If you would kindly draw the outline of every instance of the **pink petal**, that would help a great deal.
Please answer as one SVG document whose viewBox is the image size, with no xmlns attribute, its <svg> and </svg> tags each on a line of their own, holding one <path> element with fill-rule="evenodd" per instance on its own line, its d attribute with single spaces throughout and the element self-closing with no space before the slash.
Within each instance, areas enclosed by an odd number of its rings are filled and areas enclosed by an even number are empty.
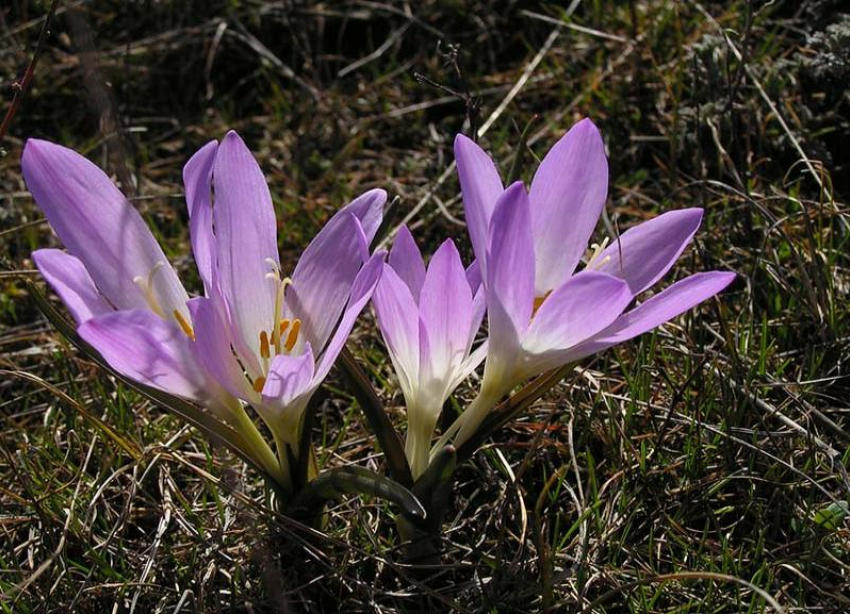
<svg viewBox="0 0 850 614">
<path fill-rule="evenodd" d="M 338 214 L 344 212 L 352 214 L 358 219 L 362 227 L 366 240 L 367 245 L 371 244 L 379 228 L 383 218 L 383 209 L 387 199 L 387 194 L 385 190 L 381 189 L 372 189 L 359 196 L 353 201 L 340 210 Z"/>
<path fill-rule="evenodd" d="M 80 324 L 93 317 L 115 311 L 99 293 L 86 269 L 80 260 L 60 250 L 54 249 L 42 249 L 33 252 L 32 257 L 38 269 L 53 289 L 59 296 L 65 304 L 76 322 Z"/>
<path fill-rule="evenodd" d="M 608 186 L 608 166 L 601 137 L 597 129 L 589 119 L 584 119 L 572 127 L 552 148 L 543 159 L 532 181 L 529 195 L 536 260 L 536 296 L 543 296 L 566 281 L 575 269 L 586 249 L 590 238 L 604 207 Z"/>
<path fill-rule="evenodd" d="M 406 225 L 402 225 L 399 229 L 389 254 L 389 264 L 398 276 L 407 285 L 414 300 L 418 304 L 421 290 L 426 278 L 426 270 L 422 255 L 410 231 Z"/>
<path fill-rule="evenodd" d="M 489 315 L 491 352 L 512 347 L 525 332 L 531 319 L 534 297 L 535 267 L 528 197 L 522 184 L 518 181 L 508 188 L 499 199 L 491 221 L 488 251 L 487 290 L 487 306 Z"/>
<path fill-rule="evenodd" d="M 476 258 L 481 266 L 482 273 L 486 276 L 488 239 L 490 226 L 490 220 L 496 207 L 496 203 L 504 188 L 498 172 L 491 158 L 476 144 L 466 136 L 458 134 L 455 140 L 454 148 L 464 207 L 465 217 Z"/>
<path fill-rule="evenodd" d="M 222 386 L 233 396 L 248 401 L 254 400 L 255 395 L 231 348 L 232 332 L 228 330 L 220 309 L 212 299 L 199 297 L 190 300 L 189 305 L 195 337 L 194 351 L 196 359 L 209 373 Z"/>
<path fill-rule="evenodd" d="M 25 147 L 22 159 L 22 169 L 28 187 L 53 228 L 70 253 L 82 262 L 99 291 L 118 309 L 151 308 L 141 287 L 133 281 L 137 277 L 152 283 L 161 311 L 170 315 L 175 308 L 188 316 L 185 305 L 188 298 L 173 269 L 142 218 L 103 171 L 78 153 L 50 142 L 30 139 Z"/>
<path fill-rule="evenodd" d="M 419 320 L 418 307 L 407 284 L 402 280 L 391 266 L 384 264 L 383 273 L 372 298 L 378 325 L 406 397 L 411 397 L 414 387 L 418 385 L 419 377 Z"/>
<path fill-rule="evenodd" d="M 274 326 L 274 309 L 278 284 L 267 276 L 279 262 L 276 238 L 276 220 L 269 190 L 260 167 L 240 137 L 233 131 L 227 133 L 218 149 L 214 166 L 215 203 L 213 209 L 216 238 L 219 283 L 235 328 L 241 336 L 240 349 L 250 353 L 250 358 L 255 364 L 259 359 L 259 333 Z"/>
<path fill-rule="evenodd" d="M 445 386 L 451 381 L 453 372 L 459 367 L 467 352 L 473 314 L 472 307 L 472 294 L 460 256 L 453 242 L 449 239 L 444 242 L 431 258 L 422 290 L 419 307 L 420 341 L 424 333 L 426 343 L 420 343 L 420 379 L 422 383 L 443 382 Z"/>
<path fill-rule="evenodd" d="M 211 296 L 216 260 L 216 251 L 215 236 L 213 232 L 213 213 L 211 196 L 213 168 L 218 147 L 217 141 L 211 141 L 195 153 L 183 168 L 183 177 L 190 220 L 190 236 L 194 256 L 207 296 Z"/>
<path fill-rule="evenodd" d="M 523 342 L 524 349 L 533 354 L 569 348 L 590 338 L 614 322 L 633 299 L 626 283 L 618 278 L 598 272 L 584 271 L 572 277 L 545 299 L 536 314 Z"/>
<path fill-rule="evenodd" d="M 263 402 L 267 405 L 286 409 L 297 398 L 309 391 L 314 372 L 315 362 L 311 345 L 307 342 L 303 354 L 296 356 L 281 354 L 277 355 L 273 360 L 269 368 L 268 376 L 262 391 Z"/>
<path fill-rule="evenodd" d="M 358 220 L 351 212 L 341 212 L 333 217 L 314 238 L 300 257 L 292 276 L 293 284 L 285 294 L 291 316 L 302 319 L 302 335 L 319 351 L 324 347 L 337 324 L 350 295 L 353 283 L 368 255 L 368 243 Z"/>
<path fill-rule="evenodd" d="M 314 388 L 318 387 L 327 375 L 350 335 L 355 323 L 361 312 L 371 298 L 382 274 L 386 253 L 382 251 L 374 254 L 361 269 L 351 288 L 350 298 L 341 319 L 331 339 L 319 358 L 311 386 Z"/>
<path fill-rule="evenodd" d="M 78 329 L 80 336 L 97 350 L 111 367 L 128 378 L 169 393 L 202 402 L 210 398 L 210 385 L 202 369 L 195 360 L 191 341 L 176 324 L 166 321 L 147 310 L 116 311 L 87 320 Z"/>
<path fill-rule="evenodd" d="M 618 241 L 606 248 L 597 260 L 601 263 L 596 270 L 620 277 L 626 280 L 635 296 L 653 285 L 671 268 L 686 247 L 690 243 L 702 220 L 703 211 L 699 207 L 668 212 L 627 230 Z"/>
</svg>

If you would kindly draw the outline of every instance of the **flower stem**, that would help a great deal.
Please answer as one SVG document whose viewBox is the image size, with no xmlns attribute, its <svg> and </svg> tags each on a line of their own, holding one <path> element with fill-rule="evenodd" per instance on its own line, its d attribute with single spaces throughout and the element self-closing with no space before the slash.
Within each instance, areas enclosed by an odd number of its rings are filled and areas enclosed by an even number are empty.
<svg viewBox="0 0 850 614">
<path fill-rule="evenodd" d="M 227 405 L 231 411 L 232 423 L 237 430 L 242 433 L 251 446 L 251 450 L 258 461 L 271 477 L 275 479 L 281 486 L 287 488 L 291 486 L 288 473 L 258 429 L 254 421 L 250 419 L 241 402 L 235 399 Z"/>
</svg>

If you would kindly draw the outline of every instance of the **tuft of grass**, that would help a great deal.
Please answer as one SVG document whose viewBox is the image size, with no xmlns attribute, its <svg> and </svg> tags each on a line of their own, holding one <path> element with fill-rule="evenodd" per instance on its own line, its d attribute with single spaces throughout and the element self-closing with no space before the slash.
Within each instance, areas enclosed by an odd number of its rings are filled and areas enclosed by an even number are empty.
<svg viewBox="0 0 850 614">
<path fill-rule="evenodd" d="M 769 596 L 790 612 L 850 610 L 848 372 L 848 191 L 847 18 L 834 0 L 760 3 L 743 0 L 551 3 L 474 0 L 401 5 L 366 2 L 66 2 L 59 7 L 30 91 L 3 145 L 0 172 L 0 612 L 376 612 L 429 610 L 468 612 L 770 612 Z M 391 509 L 368 499 L 336 502 L 321 533 L 273 513 L 259 483 L 238 461 L 94 368 L 52 332 L 25 293 L 23 279 L 34 276 L 31 250 L 57 244 L 22 182 L 19 160 L 25 138 L 46 137 L 85 152 L 116 177 L 152 226 L 189 288 L 201 289 L 190 258 L 180 172 L 193 150 L 232 127 L 243 134 L 268 176 L 278 214 L 282 261 L 290 265 L 331 212 L 361 191 L 381 185 L 400 198 L 400 211 L 426 249 L 454 236 L 470 256 L 452 164 L 452 136 L 490 123 L 481 139 L 506 173 L 528 123 L 527 170 L 577 118 L 589 114 L 606 137 L 611 173 L 608 209 L 599 238 L 666 210 L 695 206 L 706 209 L 703 228 L 670 279 L 708 268 L 733 269 L 740 278 L 723 296 L 649 335 L 590 360 L 459 469 L 445 540 L 445 565 L 432 570 L 403 567 Z M 314 434 L 322 464 L 382 467 L 355 401 L 331 378 L 322 397 Z M 0 90 L 8 102 L 37 40 L 47 2 L 16 0 L 0 8 Z M 371 318 L 364 317 L 352 342 L 400 426 L 404 423 L 402 400 Z M 461 389 L 446 414 L 468 401 L 470 391 Z"/>
</svg>

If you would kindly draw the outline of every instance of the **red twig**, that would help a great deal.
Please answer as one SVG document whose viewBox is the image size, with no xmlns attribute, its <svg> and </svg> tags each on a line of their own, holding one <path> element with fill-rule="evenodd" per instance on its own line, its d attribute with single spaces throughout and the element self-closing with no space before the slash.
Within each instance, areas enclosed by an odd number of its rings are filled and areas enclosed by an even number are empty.
<svg viewBox="0 0 850 614">
<path fill-rule="evenodd" d="M 38 39 L 37 45 L 34 52 L 31 60 L 21 80 L 13 85 L 15 91 L 12 102 L 0 125 L 0 143 L 4 139 L 13 120 L 22 103 L 31 84 L 37 62 L 45 44 L 51 20 L 59 4 L 59 0 L 52 0 Z"/>
</svg>

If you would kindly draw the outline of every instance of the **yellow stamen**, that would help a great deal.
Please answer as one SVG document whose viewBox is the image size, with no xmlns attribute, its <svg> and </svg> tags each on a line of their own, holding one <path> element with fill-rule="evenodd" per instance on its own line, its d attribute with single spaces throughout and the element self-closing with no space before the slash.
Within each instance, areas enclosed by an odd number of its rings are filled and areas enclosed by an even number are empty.
<svg viewBox="0 0 850 614">
<path fill-rule="evenodd" d="M 176 309 L 173 310 L 173 315 L 179 325 L 183 331 L 186 335 L 188 337 L 194 341 L 195 337 L 194 331 L 192 327 L 180 311 Z"/>
<path fill-rule="evenodd" d="M 255 392 L 260 393 L 262 390 L 267 379 L 263 376 L 259 376 L 253 382 L 252 386 Z"/>
<path fill-rule="evenodd" d="M 551 290 L 545 294 L 534 299 L 533 308 L 533 312 L 532 316 L 536 314 L 539 309 L 551 293 Z"/>
<path fill-rule="evenodd" d="M 295 345 L 297 340 L 301 325 L 301 320 L 296 318 L 296 319 L 292 321 L 291 328 L 289 331 L 285 344 L 285 348 L 287 352 L 291 351 Z"/>
<path fill-rule="evenodd" d="M 280 318 L 284 305 L 286 287 L 292 283 L 291 279 L 287 277 L 279 281 L 279 283 L 276 295 L 274 311 L 274 322 L 279 322 L 281 318 Z M 274 343 L 276 354 L 280 353 L 279 343 Z"/>
<path fill-rule="evenodd" d="M 279 334 L 281 338 L 283 336 L 290 325 L 290 320 L 288 319 L 284 319 L 280 321 L 279 326 Z"/>
<path fill-rule="evenodd" d="M 259 336 L 260 344 L 260 354 L 263 359 L 267 359 L 270 358 L 269 338 L 266 331 L 261 331 Z"/>
</svg>

